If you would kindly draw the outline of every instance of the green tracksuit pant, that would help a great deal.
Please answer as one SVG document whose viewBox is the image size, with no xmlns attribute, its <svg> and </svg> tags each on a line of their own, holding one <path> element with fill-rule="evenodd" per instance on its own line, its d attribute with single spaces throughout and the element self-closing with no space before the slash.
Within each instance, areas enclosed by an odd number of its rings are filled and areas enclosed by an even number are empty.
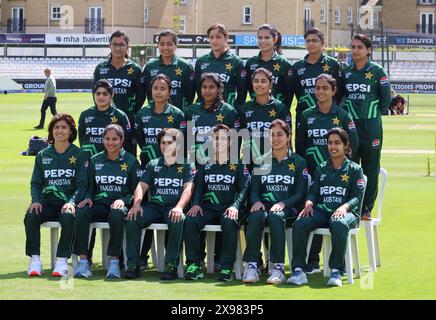
<svg viewBox="0 0 436 320">
<path fill-rule="evenodd" d="M 261 211 L 251 212 L 248 216 L 246 234 L 246 249 L 243 257 L 243 261 L 248 262 L 258 262 L 261 258 L 260 252 L 261 248 L 263 231 L 265 226 L 269 226 L 271 242 L 270 247 L 270 262 L 275 263 L 284 263 L 285 253 L 285 228 L 297 218 L 299 212 L 294 208 L 285 208 L 283 211 L 274 213 L 269 211 L 272 206 L 266 206 L 266 211 Z"/>
<path fill-rule="evenodd" d="M 40 231 L 40 225 L 45 222 L 52 221 L 59 221 L 61 225 L 61 231 L 60 238 L 57 249 L 57 257 L 69 258 L 71 255 L 73 239 L 74 221 L 74 217 L 72 214 L 68 213 L 61 214 L 61 209 L 63 205 L 55 205 L 43 202 L 42 205 L 43 208 L 41 213 L 37 214 L 33 211 L 25 214 L 24 222 L 26 235 L 26 256 L 40 255 L 40 244 L 41 240 Z"/>
<path fill-rule="evenodd" d="M 77 209 L 76 213 L 77 215 L 75 229 L 76 238 L 75 240 L 73 252 L 77 255 L 88 255 L 89 229 L 91 222 L 108 222 L 110 227 L 110 238 L 107 251 L 107 255 L 117 257 L 121 256 L 121 252 L 123 237 L 124 225 L 125 217 L 128 211 L 127 207 L 120 209 L 111 209 L 109 205 L 94 202 L 91 208 L 87 206 L 86 207 Z"/>
<path fill-rule="evenodd" d="M 187 264 L 195 263 L 200 264 L 202 260 L 202 250 L 200 232 L 203 227 L 208 224 L 220 224 L 222 229 L 222 235 L 221 239 L 222 243 L 220 255 L 220 262 L 223 269 L 233 269 L 233 265 L 236 259 L 237 239 L 240 225 L 241 211 L 238 221 L 235 221 L 223 216 L 224 211 L 209 209 L 211 208 L 203 208 L 203 215 L 198 214 L 196 217 L 187 216 L 185 220 L 184 232 L 185 248 Z"/>
<path fill-rule="evenodd" d="M 359 148 L 356 153 L 353 151 L 351 160 L 361 164 L 363 171 L 367 178 L 367 185 L 363 203 L 363 211 L 372 211 L 378 192 L 378 177 L 380 169 L 381 152 L 383 136 L 382 124 L 381 119 L 373 119 L 355 120 L 359 138 Z"/>
<path fill-rule="evenodd" d="M 313 216 L 305 217 L 299 217 L 293 225 L 293 248 L 292 271 L 299 267 L 305 270 L 307 266 L 306 265 L 307 246 L 310 232 L 318 228 L 329 228 L 331 234 L 332 250 L 329 261 L 329 267 L 332 269 L 337 269 L 343 274 L 345 270 L 345 256 L 349 230 L 356 227 L 359 223 L 359 218 L 348 212 L 342 219 L 334 220 L 332 219 L 330 214 L 316 208 L 313 213 Z M 328 262 L 324 261 L 324 265 Z"/>
<path fill-rule="evenodd" d="M 146 203 L 142 205 L 143 212 L 143 216 L 138 215 L 136 220 L 126 221 L 126 245 L 127 265 L 130 267 L 135 267 L 140 265 L 140 255 L 141 235 L 142 229 L 147 227 L 154 223 L 165 223 L 168 225 L 166 250 L 165 259 L 165 265 L 171 264 L 177 266 L 178 264 L 182 241 L 184 220 L 177 222 L 171 222 L 169 215 L 169 211 L 175 206 L 161 206 L 154 203 Z"/>
</svg>

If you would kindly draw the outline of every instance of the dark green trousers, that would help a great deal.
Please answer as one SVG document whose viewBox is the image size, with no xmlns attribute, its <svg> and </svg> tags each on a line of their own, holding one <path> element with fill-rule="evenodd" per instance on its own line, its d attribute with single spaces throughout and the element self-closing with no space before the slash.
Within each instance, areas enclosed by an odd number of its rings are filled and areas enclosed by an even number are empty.
<svg viewBox="0 0 436 320">
<path fill-rule="evenodd" d="M 57 249 L 57 257 L 69 258 L 71 255 L 73 239 L 74 221 L 74 217 L 72 214 L 68 213 L 61 214 L 61 209 L 63 205 L 55 205 L 43 202 L 42 205 L 43 208 L 41 213 L 37 214 L 34 212 L 26 212 L 24 220 L 26 239 L 26 256 L 40 255 L 40 244 L 41 240 L 40 231 L 40 225 L 45 222 L 52 221 L 59 221 L 61 225 L 61 231 L 60 238 Z"/>
<path fill-rule="evenodd" d="M 261 260 L 260 252 L 261 248 L 263 231 L 265 226 L 269 226 L 271 242 L 270 247 L 270 262 L 275 263 L 284 263 L 285 253 L 285 227 L 296 218 L 299 212 L 294 208 L 285 208 L 284 211 L 274 213 L 269 211 L 272 206 L 266 206 L 266 211 L 258 211 L 249 213 L 247 221 L 246 236 L 246 249 L 243 257 L 243 261 L 248 262 L 257 262 Z"/>
<path fill-rule="evenodd" d="M 349 230 L 356 227 L 359 223 L 359 218 L 348 212 L 343 219 L 333 220 L 330 214 L 318 209 L 314 209 L 313 216 L 307 217 L 299 217 L 293 225 L 293 249 L 292 270 L 298 267 L 306 270 L 306 264 L 307 246 L 310 232 L 318 228 L 329 228 L 331 234 L 332 250 L 329 261 L 329 267 L 332 269 L 337 269 L 344 274 L 345 268 L 345 256 L 347 245 Z M 325 260 L 324 264 L 328 263 Z"/>
<path fill-rule="evenodd" d="M 222 233 L 221 239 L 222 243 L 220 255 L 220 262 L 223 269 L 233 269 L 233 266 L 236 259 L 237 239 L 240 225 L 239 223 L 240 219 L 237 221 L 232 220 L 223 216 L 224 212 L 221 210 L 215 210 L 203 207 L 203 215 L 198 214 L 197 216 L 193 217 L 187 216 L 185 220 L 184 233 L 186 260 L 188 265 L 192 263 L 200 264 L 203 259 L 201 240 L 200 233 L 204 226 L 208 224 L 217 224 L 221 225 Z M 240 211 L 240 217 L 242 216 Z"/>
<path fill-rule="evenodd" d="M 382 124 L 381 119 L 373 119 L 355 120 L 356 127 L 358 132 L 359 140 L 359 148 L 357 151 L 353 150 L 351 160 L 361 164 L 363 171 L 367 178 L 367 185 L 363 203 L 363 211 L 372 211 L 378 192 L 378 179 L 380 168 L 381 153 L 383 136 Z"/>
<path fill-rule="evenodd" d="M 87 207 L 77 209 L 76 214 L 77 215 L 75 227 L 76 238 L 75 240 L 73 253 L 77 255 L 88 255 L 89 251 L 88 245 L 89 237 L 89 227 L 92 222 L 108 222 L 110 227 L 110 238 L 106 255 L 118 257 L 121 255 L 121 251 L 123 238 L 124 224 L 125 217 L 128 211 L 126 207 L 122 209 L 111 209 L 109 204 L 97 203 L 95 201 L 92 207 L 85 206 Z"/>
<path fill-rule="evenodd" d="M 162 206 L 152 203 L 146 203 L 142 206 L 143 212 L 143 216 L 138 215 L 136 220 L 131 221 L 127 220 L 126 223 L 126 245 L 127 265 L 132 267 L 139 266 L 140 262 L 140 255 L 141 235 L 142 229 L 147 227 L 154 223 L 165 223 L 168 225 L 167 238 L 168 239 L 166 249 L 165 260 L 165 264 L 173 264 L 178 265 L 179 258 L 182 241 L 184 220 L 176 223 L 170 221 L 169 212 L 174 206 Z"/>
</svg>

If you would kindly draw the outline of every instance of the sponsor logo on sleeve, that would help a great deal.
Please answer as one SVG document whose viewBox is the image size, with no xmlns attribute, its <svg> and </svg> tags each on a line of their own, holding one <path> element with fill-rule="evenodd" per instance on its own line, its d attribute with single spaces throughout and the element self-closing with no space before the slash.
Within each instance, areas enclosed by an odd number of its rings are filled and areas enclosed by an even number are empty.
<svg viewBox="0 0 436 320">
<path fill-rule="evenodd" d="M 243 70 L 242 68 L 241 74 L 241 78 L 246 78 L 247 74 L 247 72 L 245 68 Z"/>
<path fill-rule="evenodd" d="M 378 148 L 380 145 L 380 141 L 379 139 L 375 139 L 374 141 L 373 139 L 372 146 L 374 148 Z"/>
<path fill-rule="evenodd" d="M 356 131 L 356 127 L 354 121 L 351 121 L 348 126 L 348 128 L 350 132 L 354 132 Z"/>
<path fill-rule="evenodd" d="M 248 169 L 248 168 L 245 167 L 243 170 L 243 175 L 247 177 L 250 177 L 250 173 Z"/>
<path fill-rule="evenodd" d="M 307 169 L 306 167 L 303 171 L 303 177 L 306 179 L 308 179 L 309 174 Z"/>
<path fill-rule="evenodd" d="M 364 190 L 363 189 L 365 185 L 364 181 L 363 179 L 359 179 L 357 182 L 357 186 L 360 190 Z"/>
<path fill-rule="evenodd" d="M 380 84 L 383 86 L 387 86 L 389 84 L 389 80 L 387 76 L 385 76 L 380 79 Z"/>
<path fill-rule="evenodd" d="M 237 119 L 234 124 L 234 128 L 237 129 L 241 128 L 240 127 L 240 123 L 239 119 Z"/>
<path fill-rule="evenodd" d="M 185 130 L 187 127 L 187 122 L 186 121 L 182 121 L 180 124 L 180 128 L 181 130 Z"/>
</svg>

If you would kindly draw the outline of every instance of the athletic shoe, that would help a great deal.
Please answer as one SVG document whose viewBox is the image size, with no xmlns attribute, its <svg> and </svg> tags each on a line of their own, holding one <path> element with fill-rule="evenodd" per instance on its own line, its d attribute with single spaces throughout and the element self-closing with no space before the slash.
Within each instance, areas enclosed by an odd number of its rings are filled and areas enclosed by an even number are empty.
<svg viewBox="0 0 436 320">
<path fill-rule="evenodd" d="M 221 263 L 219 261 L 215 261 L 214 264 L 214 272 L 220 272 L 222 268 Z"/>
<path fill-rule="evenodd" d="M 43 129 L 44 127 L 40 125 L 38 125 L 33 128 L 35 129 Z"/>
<path fill-rule="evenodd" d="M 269 276 L 270 275 L 266 282 L 269 284 L 281 284 L 285 283 L 286 280 L 283 268 L 279 265 L 275 265 L 273 269 L 269 272 Z"/>
<path fill-rule="evenodd" d="M 52 276 L 55 277 L 63 277 L 67 275 L 68 275 L 68 267 L 67 258 L 57 258 L 54 270 L 53 269 Z"/>
<path fill-rule="evenodd" d="M 223 268 L 222 270 L 221 268 L 220 274 L 218 278 L 218 281 L 222 281 L 227 282 L 233 280 L 233 270 L 231 269 L 227 269 Z"/>
<path fill-rule="evenodd" d="M 38 258 L 30 258 L 30 260 L 28 270 L 28 276 L 32 277 L 37 276 L 42 276 L 43 271 L 42 270 L 42 264 L 40 259 Z"/>
<path fill-rule="evenodd" d="M 372 220 L 371 213 L 368 211 L 364 212 L 363 212 L 361 216 L 361 221 L 370 221 Z"/>
<path fill-rule="evenodd" d="M 205 276 L 204 275 L 202 271 L 201 268 L 202 267 L 197 264 L 193 263 L 187 267 L 186 272 L 184 278 L 186 280 L 196 280 L 201 279 Z"/>
<path fill-rule="evenodd" d="M 332 272 L 331 276 L 327 284 L 327 286 L 337 286 L 342 287 L 342 278 L 339 272 L 340 271 L 336 271 Z"/>
<path fill-rule="evenodd" d="M 136 279 L 140 277 L 141 276 L 140 272 L 140 268 L 136 266 L 132 265 L 134 266 L 128 266 L 126 270 L 125 269 L 124 278 L 127 279 Z"/>
<path fill-rule="evenodd" d="M 92 276 L 92 274 L 90 270 L 89 269 L 89 265 L 88 260 L 80 260 L 74 275 L 75 278 L 87 278 Z"/>
<path fill-rule="evenodd" d="M 260 272 L 257 268 L 255 264 L 251 263 L 247 263 L 243 274 L 243 278 L 242 282 L 248 284 L 253 284 L 259 281 L 259 278 Z"/>
<path fill-rule="evenodd" d="M 160 279 L 163 280 L 174 280 L 178 279 L 177 270 L 177 265 L 174 263 L 169 263 L 165 265 L 165 267 L 164 272 Z"/>
<path fill-rule="evenodd" d="M 295 268 L 295 269 L 291 276 L 287 281 L 286 283 L 289 284 L 294 284 L 298 285 L 307 284 L 308 282 L 305 272 L 300 268 Z"/>
<path fill-rule="evenodd" d="M 320 273 L 321 271 L 320 266 L 318 262 L 312 262 L 308 264 L 304 271 L 305 271 L 306 274 L 311 274 Z"/>
<path fill-rule="evenodd" d="M 119 278 L 121 277 L 120 266 L 119 260 L 117 258 L 116 260 L 112 259 L 110 262 L 106 278 L 112 279 Z"/>
</svg>

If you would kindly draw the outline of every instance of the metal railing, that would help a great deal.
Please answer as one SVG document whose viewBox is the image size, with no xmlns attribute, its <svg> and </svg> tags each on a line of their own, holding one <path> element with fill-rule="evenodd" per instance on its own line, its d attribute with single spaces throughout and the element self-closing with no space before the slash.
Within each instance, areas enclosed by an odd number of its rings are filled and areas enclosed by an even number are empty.
<svg viewBox="0 0 436 320">
<path fill-rule="evenodd" d="M 89 18 L 85 19 L 85 33 L 92 34 L 103 34 L 104 32 L 104 19 L 87 19 Z"/>
<path fill-rule="evenodd" d="M 424 34 L 436 34 L 436 25 L 432 24 L 417 24 L 417 29 L 416 27 L 417 33 Z"/>
<path fill-rule="evenodd" d="M 20 19 L 8 19 L 7 30 L 8 33 L 25 33 L 26 21 L 26 19 L 18 20 Z"/>
</svg>

